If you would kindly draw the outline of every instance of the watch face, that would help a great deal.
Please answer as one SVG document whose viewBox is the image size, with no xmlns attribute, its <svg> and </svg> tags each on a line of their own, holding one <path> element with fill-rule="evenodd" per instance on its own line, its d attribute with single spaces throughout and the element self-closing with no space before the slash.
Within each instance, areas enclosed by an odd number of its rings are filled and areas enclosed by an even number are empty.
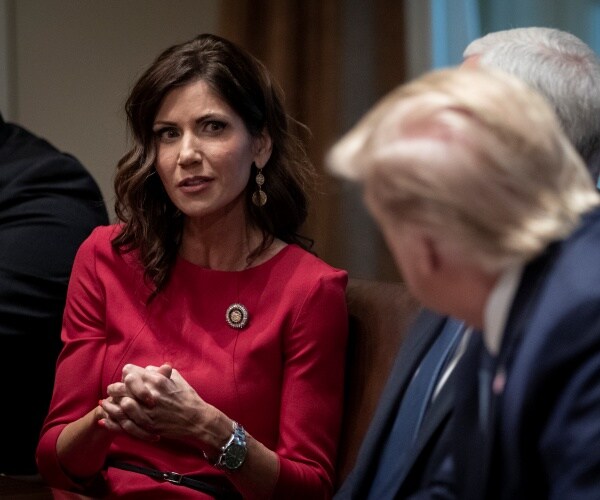
<svg viewBox="0 0 600 500">
<path fill-rule="evenodd" d="M 224 465 L 229 469 L 234 470 L 240 467 L 243 463 L 246 455 L 247 449 L 246 447 L 238 444 L 232 443 L 228 448 L 225 454 L 224 461 Z"/>
</svg>

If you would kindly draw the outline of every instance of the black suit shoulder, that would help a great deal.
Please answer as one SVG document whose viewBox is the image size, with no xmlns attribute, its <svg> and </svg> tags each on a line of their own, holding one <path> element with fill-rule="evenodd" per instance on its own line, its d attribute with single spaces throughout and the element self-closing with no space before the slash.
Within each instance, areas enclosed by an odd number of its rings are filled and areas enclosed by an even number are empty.
<svg viewBox="0 0 600 500">
<path fill-rule="evenodd" d="M 108 216 L 98 185 L 79 161 L 17 125 L 4 123 L 0 118 L 0 357 L 0 379 L 9 380 L 25 370 L 33 371 L 37 377 L 15 384 L 7 384 L 4 396 L 15 411 L 0 413 L 0 428 L 11 431 L 0 433 L 0 449 L 5 450 L 0 459 L 0 473 L 30 474 L 35 472 L 34 452 L 42 422 L 49 404 L 57 355 L 61 346 L 60 331 L 68 281 L 75 254 L 79 246 L 97 225 L 108 224 Z M 11 433 L 21 436 L 16 447 Z"/>
<path fill-rule="evenodd" d="M 0 280 L 0 290 L 3 286 L 12 287 L 11 282 L 20 275 L 43 279 L 63 281 L 68 279 L 73 258 L 78 247 L 95 226 L 108 224 L 107 211 L 98 185 L 82 164 L 72 156 L 61 152 L 46 141 L 13 124 L 0 123 L 1 130 L 0 137 L 0 239 L 11 244 L 0 251 L 0 271 L 11 274 L 8 279 Z"/>
</svg>

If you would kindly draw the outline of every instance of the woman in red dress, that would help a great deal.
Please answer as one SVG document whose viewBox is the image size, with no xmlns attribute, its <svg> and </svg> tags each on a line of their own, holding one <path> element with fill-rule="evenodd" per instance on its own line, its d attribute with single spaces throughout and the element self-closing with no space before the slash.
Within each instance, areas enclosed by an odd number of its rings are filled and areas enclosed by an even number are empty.
<svg viewBox="0 0 600 500">
<path fill-rule="evenodd" d="M 298 230 L 308 214 L 305 190 L 314 172 L 283 108 L 280 92 L 261 63 L 232 43 L 213 35 L 202 35 L 164 51 L 135 84 L 126 106 L 133 146 L 119 163 L 115 181 L 118 224 L 97 228 L 79 249 L 72 272 L 62 330 L 64 346 L 58 362 L 53 399 L 38 445 L 37 458 L 40 472 L 50 485 L 98 496 L 142 498 L 328 498 L 332 495 L 334 465 L 342 411 L 344 357 L 347 329 L 345 297 L 346 273 L 331 267 L 310 253 Z"/>
</svg>

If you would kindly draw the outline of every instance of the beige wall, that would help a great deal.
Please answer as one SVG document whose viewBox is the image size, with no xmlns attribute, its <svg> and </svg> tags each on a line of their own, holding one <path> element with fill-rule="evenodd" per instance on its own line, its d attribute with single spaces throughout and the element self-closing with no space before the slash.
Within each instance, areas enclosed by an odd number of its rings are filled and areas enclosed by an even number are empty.
<svg viewBox="0 0 600 500">
<path fill-rule="evenodd" d="M 113 196 L 112 181 L 115 164 L 125 151 L 126 141 L 123 106 L 128 90 L 139 73 L 163 48 L 203 32 L 216 31 L 219 0 L 111 0 L 93 1 L 71 0 L 4 0 L 0 5 L 0 15 L 4 13 L 0 61 L 8 59 L 4 66 L 9 72 L 3 74 L 3 85 L 8 101 L 3 103 L 5 118 L 18 122 L 47 139 L 60 149 L 72 153 L 84 163 L 99 183 L 112 214 Z"/>
<path fill-rule="evenodd" d="M 125 121 L 122 109 L 129 89 L 139 74 L 163 48 L 203 32 L 217 32 L 221 3 L 217 0 L 0 0 L 0 108 L 6 119 L 20 123 L 81 160 L 99 183 L 112 217 L 114 200 L 112 181 L 116 163 L 126 149 Z M 374 61 L 373 51 L 367 49 L 377 27 L 367 25 L 363 0 L 345 0 L 344 9 L 348 14 L 344 20 L 346 62 L 343 76 L 345 83 L 342 117 L 346 129 L 373 103 L 374 95 L 371 79 Z M 374 249 L 382 246 L 377 229 L 362 206 L 361 196 L 354 186 L 345 185 L 341 211 L 341 226 L 346 228 L 343 242 L 347 255 L 343 262 L 331 262 L 349 270 L 354 277 L 381 278 L 379 259 Z M 405 0 L 408 47 L 397 47 L 408 52 L 408 74 L 415 77 L 429 67 L 429 3 L 422 0 Z"/>
</svg>

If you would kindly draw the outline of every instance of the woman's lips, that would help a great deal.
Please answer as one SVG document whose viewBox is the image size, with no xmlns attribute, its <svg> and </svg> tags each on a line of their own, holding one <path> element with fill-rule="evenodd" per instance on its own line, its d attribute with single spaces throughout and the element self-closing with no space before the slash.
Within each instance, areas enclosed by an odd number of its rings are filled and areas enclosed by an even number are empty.
<svg viewBox="0 0 600 500">
<path fill-rule="evenodd" d="M 194 177 L 189 177 L 181 181 L 178 186 L 182 191 L 187 193 L 196 192 L 201 190 L 205 188 L 212 180 L 212 179 L 208 177 L 198 176 L 192 176 Z"/>
</svg>

